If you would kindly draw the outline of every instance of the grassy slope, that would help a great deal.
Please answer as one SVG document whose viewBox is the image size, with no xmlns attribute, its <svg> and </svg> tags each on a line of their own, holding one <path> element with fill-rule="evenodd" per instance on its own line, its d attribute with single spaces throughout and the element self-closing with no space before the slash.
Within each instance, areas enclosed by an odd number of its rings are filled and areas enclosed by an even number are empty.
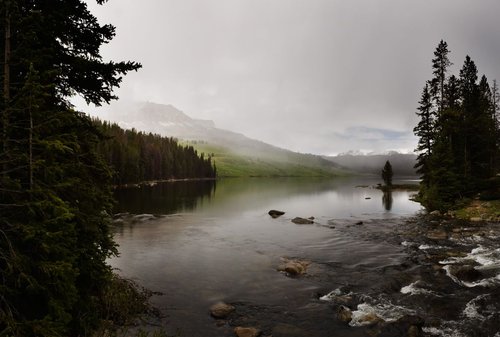
<svg viewBox="0 0 500 337">
<path fill-rule="evenodd" d="M 316 177 L 326 177 L 343 175 L 347 175 L 347 172 L 321 165 L 313 160 L 308 160 L 309 155 L 294 154 L 288 161 L 281 158 L 274 160 L 271 158 L 266 158 L 254 156 L 248 156 L 231 153 L 228 148 L 223 147 L 206 143 L 190 143 L 188 145 L 192 145 L 198 152 L 213 155 L 213 159 L 217 167 L 219 177 Z"/>
</svg>

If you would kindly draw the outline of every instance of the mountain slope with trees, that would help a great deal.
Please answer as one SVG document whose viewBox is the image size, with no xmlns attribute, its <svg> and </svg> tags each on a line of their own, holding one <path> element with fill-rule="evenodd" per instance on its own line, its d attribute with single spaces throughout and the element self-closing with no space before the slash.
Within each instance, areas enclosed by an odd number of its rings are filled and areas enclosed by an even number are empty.
<svg viewBox="0 0 500 337">
<path fill-rule="evenodd" d="M 126 104 L 117 102 L 112 110 L 104 117 L 115 122 L 125 129 L 135 128 L 144 132 L 151 132 L 167 137 L 174 137 L 187 146 L 191 146 L 200 153 L 204 153 L 211 157 L 217 168 L 218 177 L 238 177 L 303 176 L 321 176 L 325 177 L 346 174 L 346 170 L 320 156 L 309 154 L 303 154 L 284 149 L 249 138 L 241 134 L 219 128 L 211 121 L 194 119 L 171 105 L 167 105 L 148 102 Z"/>
<path fill-rule="evenodd" d="M 459 200 L 468 197 L 472 197 L 481 192 L 483 197 L 498 197 L 500 184 L 497 175 L 500 164 L 499 148 L 500 138 L 498 117 L 499 109 L 499 90 L 496 81 L 490 83 L 484 74 L 478 81 L 478 70 L 473 60 L 467 55 L 458 77 L 448 74 L 450 63 L 447 42 L 441 41 L 435 51 L 432 66 L 434 77 L 425 84 L 419 104 L 417 115 L 421 118 L 413 132 L 420 138 L 417 149 L 419 153 L 416 168 L 422 179 L 419 198 L 428 209 L 449 209 Z"/>
</svg>

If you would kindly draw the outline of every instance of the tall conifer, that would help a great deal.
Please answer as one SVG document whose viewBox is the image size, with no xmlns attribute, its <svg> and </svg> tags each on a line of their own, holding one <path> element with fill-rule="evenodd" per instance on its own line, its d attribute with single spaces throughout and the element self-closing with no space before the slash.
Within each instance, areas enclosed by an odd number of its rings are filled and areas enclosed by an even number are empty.
<svg viewBox="0 0 500 337">
<path fill-rule="evenodd" d="M 70 95 L 79 94 L 88 102 L 100 105 L 114 98 L 113 89 L 119 85 L 123 74 L 139 68 L 139 64 L 132 62 L 105 62 L 99 54 L 100 47 L 114 37 L 114 26 L 101 25 L 88 10 L 85 2 L 80 0 L 52 1 L 35 0 L 31 1 L 11 0 L 0 2 L 0 36 L 1 60 L 5 66 L 0 70 L 5 92 L 0 99 L 2 134 L 0 156 L 2 167 L 0 201 L 0 334 L 10 336 L 79 336 L 87 334 L 97 325 L 102 309 L 98 301 L 111 279 L 111 271 L 105 260 L 116 252 L 109 228 L 109 215 L 111 210 L 110 171 L 97 152 L 97 146 L 101 136 L 87 116 L 72 109 L 69 100 Z"/>
</svg>

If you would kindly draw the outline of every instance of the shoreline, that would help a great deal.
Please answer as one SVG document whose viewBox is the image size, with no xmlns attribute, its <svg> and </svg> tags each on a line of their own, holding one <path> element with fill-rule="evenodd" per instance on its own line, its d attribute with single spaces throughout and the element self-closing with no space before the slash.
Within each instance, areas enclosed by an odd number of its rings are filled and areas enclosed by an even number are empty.
<svg viewBox="0 0 500 337">
<path fill-rule="evenodd" d="M 137 183 L 133 183 L 117 185 L 113 185 L 112 188 L 113 190 L 120 189 L 138 188 L 147 187 L 151 187 L 161 183 L 187 182 L 188 181 L 215 181 L 219 179 L 220 178 L 173 178 L 169 179 L 151 180 L 150 180 Z"/>
</svg>

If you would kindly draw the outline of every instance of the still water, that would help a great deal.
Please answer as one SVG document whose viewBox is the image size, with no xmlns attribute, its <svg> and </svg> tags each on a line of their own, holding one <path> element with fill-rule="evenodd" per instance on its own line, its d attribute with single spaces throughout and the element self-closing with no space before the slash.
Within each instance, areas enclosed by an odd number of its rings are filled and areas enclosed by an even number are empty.
<svg viewBox="0 0 500 337">
<path fill-rule="evenodd" d="M 111 260 L 111 264 L 123 275 L 162 295 L 153 297 L 152 301 L 166 315 L 160 323 L 171 333 L 178 333 L 182 336 L 233 336 L 234 325 L 257 326 L 265 335 L 282 336 L 361 336 L 365 333 L 338 321 L 331 306 L 318 298 L 337 288 L 346 287 L 359 293 L 368 293 L 376 286 L 380 286 L 380 273 L 395 273 L 405 255 L 403 246 L 388 235 L 402 222 L 402 218 L 412 216 L 422 208 L 410 199 L 412 192 L 395 190 L 390 196 L 371 186 L 380 182 L 371 178 L 303 179 L 255 179 L 228 179 L 215 182 L 177 182 L 136 189 L 118 190 L 116 196 L 118 200 L 115 239 L 119 246 L 120 256 Z M 233 304 L 238 308 L 231 321 L 217 323 L 208 313 L 208 308 L 219 300 Z M 311 262 L 306 275 L 291 277 L 276 270 L 285 258 L 305 260 Z M 296 225 L 290 221 L 295 217 L 314 217 L 314 225 Z M 274 220 L 267 213 L 272 209 L 283 210 L 286 214 Z"/>
</svg>

